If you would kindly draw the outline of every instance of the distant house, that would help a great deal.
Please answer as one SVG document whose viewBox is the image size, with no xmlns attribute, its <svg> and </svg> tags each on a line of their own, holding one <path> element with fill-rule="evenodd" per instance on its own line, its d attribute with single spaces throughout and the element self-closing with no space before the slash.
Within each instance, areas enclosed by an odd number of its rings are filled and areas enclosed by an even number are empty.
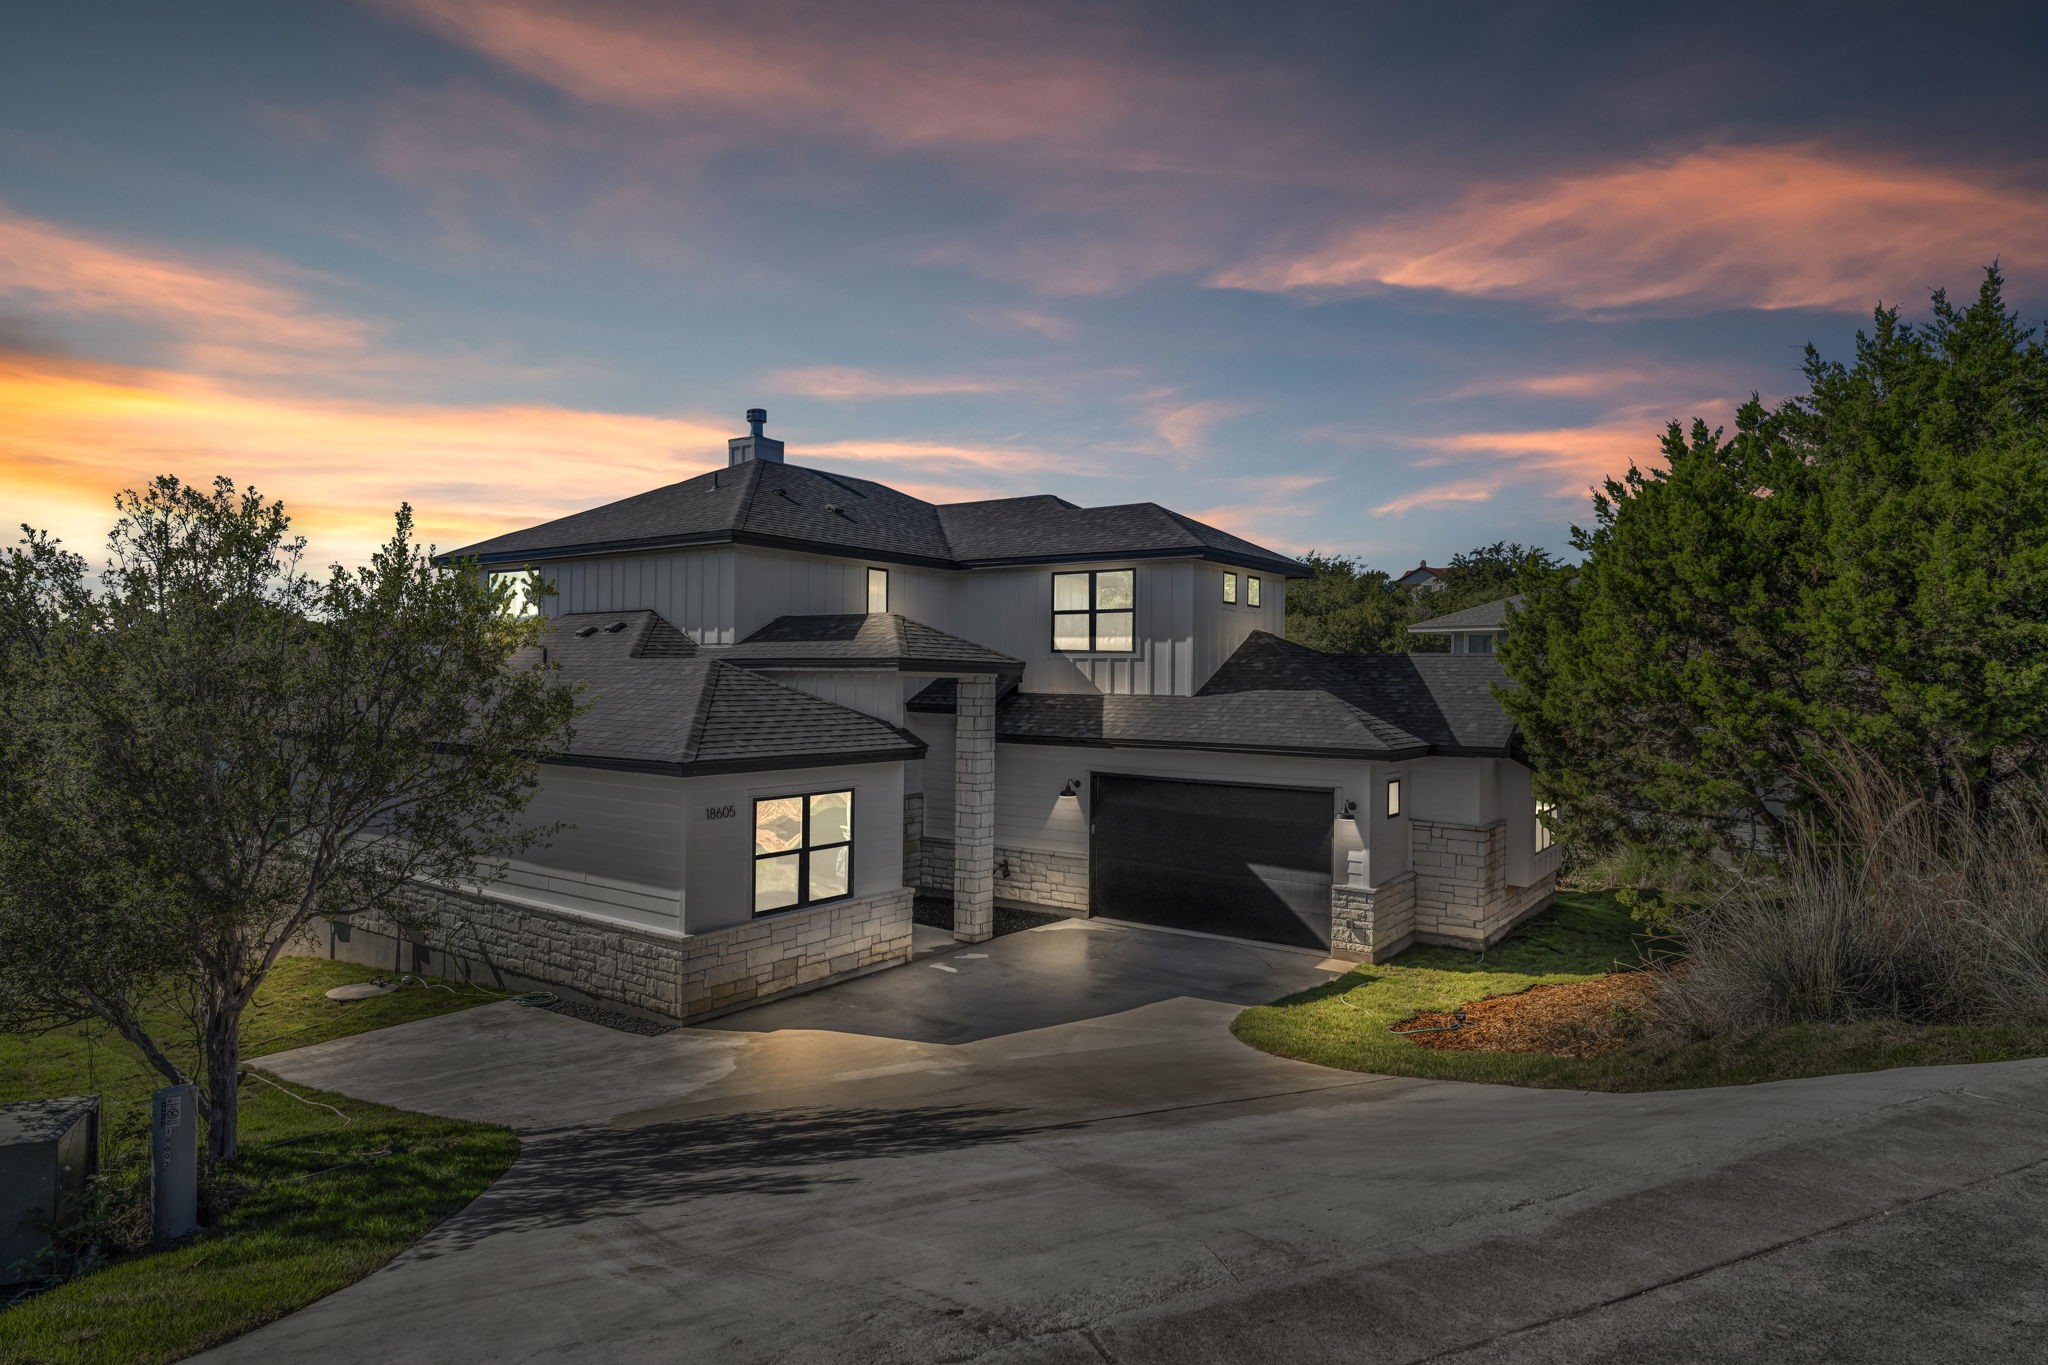
<svg viewBox="0 0 2048 1365">
<path fill-rule="evenodd" d="M 1419 563 L 1417 567 L 1389 580 L 1391 585 L 1420 590 L 1433 590 L 1442 587 L 1441 576 L 1445 570 L 1429 566 L 1425 559 Z"/>
<path fill-rule="evenodd" d="M 550 619 L 543 658 L 585 685 L 589 705 L 566 752 L 545 763 L 529 819 L 567 826 L 484 886 L 418 888 L 419 953 L 444 953 L 555 987 L 688 1019 L 909 960 L 914 893 L 951 896 L 956 937 L 987 938 L 997 903 L 1381 960 L 1415 940 L 1482 948 L 1551 898 L 1558 868 L 1509 719 L 1492 692 L 1505 678 L 1495 660 L 1438 654 L 1333 656 L 1283 639 L 1288 581 L 1309 576 L 1307 565 L 1150 502 L 1088 509 L 1048 495 L 937 505 L 873 481 L 786 462 L 756 409 L 716 471 L 488 540 L 455 554 L 494 574 L 539 573 L 556 591 L 537 605 Z M 395 946 L 359 929 L 352 947 L 339 930 L 328 950 L 390 963 Z"/>
<path fill-rule="evenodd" d="M 1482 604 L 1411 625 L 1406 629 L 1413 634 L 1447 634 L 1451 641 L 1450 653 L 1492 655 L 1507 631 L 1507 613 L 1510 606 L 1520 607 L 1523 598 L 1516 596 Z"/>
</svg>

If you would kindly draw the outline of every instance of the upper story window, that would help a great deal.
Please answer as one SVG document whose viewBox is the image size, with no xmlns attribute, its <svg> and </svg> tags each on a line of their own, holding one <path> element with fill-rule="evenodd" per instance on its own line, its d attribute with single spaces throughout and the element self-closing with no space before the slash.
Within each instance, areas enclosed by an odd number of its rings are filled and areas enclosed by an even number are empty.
<svg viewBox="0 0 2048 1365">
<path fill-rule="evenodd" d="M 1386 788 L 1386 813 L 1389 818 L 1399 817 L 1402 813 L 1402 786 L 1400 778 L 1389 778 Z"/>
<path fill-rule="evenodd" d="M 1246 601 L 1248 606 L 1256 608 L 1262 606 L 1261 595 L 1261 579 L 1257 576 L 1250 576 L 1247 580 L 1247 590 Z"/>
<path fill-rule="evenodd" d="M 852 889 L 853 791 L 835 791 L 761 799 L 754 801 L 754 911 L 755 915 L 846 897 Z"/>
<path fill-rule="evenodd" d="M 1534 853 L 1542 853 L 1554 845 L 1554 837 L 1548 822 L 1554 815 L 1556 807 L 1554 801 L 1536 800 L 1535 807 Z"/>
<path fill-rule="evenodd" d="M 1238 574 L 1225 571 L 1222 576 L 1222 601 L 1226 604 L 1235 604 L 1238 600 Z"/>
<path fill-rule="evenodd" d="M 506 616 L 521 617 L 534 615 L 538 609 L 531 592 L 533 577 L 530 570 L 516 570 L 490 573 L 489 582 L 493 591 L 501 591 L 505 594 L 500 603 L 500 612 Z"/>
<path fill-rule="evenodd" d="M 1492 654 L 1495 650 L 1495 637 L 1490 634 L 1469 634 L 1464 637 L 1466 646 L 1465 652 L 1469 654 Z"/>
<path fill-rule="evenodd" d="M 867 603 L 866 610 L 868 614 L 881 614 L 889 612 L 889 571 L 883 568 L 869 567 L 866 574 L 867 590 Z"/>
<path fill-rule="evenodd" d="M 1061 652 L 1129 652 L 1135 649 L 1134 604 L 1134 569 L 1069 572 L 1052 574 L 1053 602 L 1052 648 Z"/>
</svg>

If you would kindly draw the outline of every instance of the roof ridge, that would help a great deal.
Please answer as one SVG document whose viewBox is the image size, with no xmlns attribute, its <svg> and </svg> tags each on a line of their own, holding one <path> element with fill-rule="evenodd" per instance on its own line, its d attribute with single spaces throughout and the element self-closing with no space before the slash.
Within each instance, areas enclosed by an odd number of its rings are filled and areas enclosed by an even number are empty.
<svg viewBox="0 0 2048 1365">
<path fill-rule="evenodd" d="M 706 660 L 704 680 L 686 737 L 684 763 L 695 762 L 707 731 L 712 702 L 723 670 L 731 666 L 716 658 Z"/>
<path fill-rule="evenodd" d="M 749 524 L 753 504 L 759 490 L 762 477 L 761 468 L 767 462 L 759 460 L 749 460 L 744 463 L 742 477 L 746 482 L 741 490 L 739 507 L 733 521 L 734 527 L 743 528 Z"/>
</svg>

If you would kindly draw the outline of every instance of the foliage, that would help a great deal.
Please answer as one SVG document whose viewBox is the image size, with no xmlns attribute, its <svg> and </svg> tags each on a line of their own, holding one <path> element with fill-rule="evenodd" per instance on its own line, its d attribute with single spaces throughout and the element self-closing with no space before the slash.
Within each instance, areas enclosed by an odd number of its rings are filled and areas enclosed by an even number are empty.
<svg viewBox="0 0 2048 1365">
<path fill-rule="evenodd" d="M 1444 1050 L 1419 1047 L 1389 1031 L 1420 1012 L 1450 1010 L 1474 1000 L 1516 992 L 1534 985 L 1581 981 L 1661 955 L 1661 946 L 1637 932 L 1625 907 L 1605 894 L 1561 893 L 1553 907 L 1483 954 L 1441 947 L 1412 948 L 1387 964 L 1360 967 L 1325 985 L 1240 1013 L 1231 1029 L 1246 1044 L 1277 1055 L 1357 1072 L 1571 1089 L 1627 1092 L 1729 1085 L 1903 1066 L 2010 1060 L 2048 1055 L 2048 1024 L 1916 1025 L 1882 1018 L 1847 1024 L 1790 1024 L 1734 1038 L 1689 1041 L 1654 1029 L 1622 1047 L 1587 1058 L 1548 1054 Z"/>
<path fill-rule="evenodd" d="M 507 667 L 539 625 L 500 612 L 502 593 L 470 568 L 440 569 L 412 540 L 409 508 L 367 567 L 309 576 L 281 505 L 219 479 L 209 493 L 163 477 L 142 494 L 124 493 L 99 584 L 87 580 L 82 562 L 31 531 L 0 567 L 0 701 L 10 719 L 0 813 L 0 1029 L 31 1030 L 98 1018 L 131 1043 L 168 1082 L 197 1078 L 203 1087 L 209 1167 L 235 1156 L 239 1018 L 286 945 L 312 921 L 389 908 L 410 879 L 462 880 L 546 834 L 517 821 L 537 783 L 537 760 L 565 744 L 575 701 L 550 667 Z M 175 1034 L 143 1005 L 167 999 L 180 1006 Z M 172 1046 L 178 1034 L 198 1042 L 196 1058 Z"/>
<path fill-rule="evenodd" d="M 94 1362 L 173 1361 L 257 1327 L 368 1274 L 488 1187 L 517 1154 L 517 1140 L 503 1128 L 400 1112 L 331 1094 L 252 1081 L 240 1111 L 243 1154 L 231 1169 L 236 1197 L 230 1205 L 216 1185 L 220 1214 L 196 1240 L 172 1250 L 131 1256 L 148 1237 L 146 1120 L 149 1094 L 161 1078 L 139 1055 L 95 1020 L 32 1037 L 0 1035 L 0 1102 L 53 1094 L 99 1093 L 103 1100 L 102 1171 L 89 1221 L 69 1228 L 79 1258 L 100 1268 L 0 1312 L 0 1361 Z M 417 981 L 396 992 L 352 1003 L 326 1000 L 325 989 L 374 976 L 372 969 L 341 962 L 286 957 L 266 979 L 244 1017 L 243 1052 L 252 1057 L 482 1004 L 496 997 L 472 988 Z M 152 1002 L 143 1011 L 146 1023 L 170 1035 L 179 1023 L 175 1004 Z"/>
<path fill-rule="evenodd" d="M 1540 794 L 1559 803 L 1566 840 L 1601 850 L 1632 842 L 1693 851 L 1781 847 L 1792 819 L 1825 814 L 1830 756 L 1852 745 L 1915 790 L 1989 801 L 2005 781 L 2040 769 L 2048 732 L 2048 353 L 2005 307 L 1995 268 L 1966 307 L 1935 293 L 1931 321 L 1916 328 L 1882 307 L 1847 365 L 1806 352 L 1807 392 L 1770 410 L 1754 398 L 1739 411 L 1734 434 L 1673 423 L 1663 438 L 1663 469 L 1632 469 L 1594 498 L 1595 526 L 1572 532 L 1585 561 L 1574 570 L 1531 568 L 1500 658 L 1520 686 L 1503 698 L 1526 738 Z"/>
<path fill-rule="evenodd" d="M 1424 590 L 1399 587 L 1383 572 L 1366 568 L 1359 559 L 1310 551 L 1304 558 L 1313 576 L 1288 586 L 1286 634 L 1292 640 L 1334 653 L 1440 652 L 1448 647 L 1447 636 L 1410 635 L 1407 628 L 1416 622 L 1510 596 L 1527 568 L 1551 569 L 1558 562 L 1545 552 L 1507 541 L 1455 554 L 1434 588 Z"/>
</svg>

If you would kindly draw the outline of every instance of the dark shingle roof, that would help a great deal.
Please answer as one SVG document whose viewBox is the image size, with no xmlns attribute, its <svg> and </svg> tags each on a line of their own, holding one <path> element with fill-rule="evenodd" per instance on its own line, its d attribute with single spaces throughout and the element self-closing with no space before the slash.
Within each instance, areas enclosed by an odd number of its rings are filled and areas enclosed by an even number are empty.
<svg viewBox="0 0 2048 1365">
<path fill-rule="evenodd" d="M 1493 657 L 1438 654 L 1332 655 L 1255 631 L 1195 696 L 1115 696 L 1006 692 L 998 694 L 997 731 L 1000 741 L 1157 747 L 1374 758 L 1407 758 L 1433 753 L 1494 756 L 1510 754 L 1515 728 L 1491 690 L 1509 680 Z M 956 698 L 952 680 L 941 680 L 920 691 L 907 705 L 915 713 L 951 713 Z"/>
<path fill-rule="evenodd" d="M 1307 566 L 1206 524 L 1150 503 L 1086 509 L 1047 495 L 937 506 L 875 482 L 779 462 L 753 460 L 448 552 L 443 560 L 474 556 L 486 563 L 521 563 L 557 555 L 737 541 L 793 548 L 826 548 L 890 561 L 953 567 L 1117 557 L 1204 556 L 1296 577 L 1308 576 Z"/>
<path fill-rule="evenodd" d="M 567 614 L 554 619 L 543 646 L 568 679 L 584 681 L 587 712 L 577 719 L 569 750 L 555 762 L 684 774 L 920 758 L 923 744 L 874 716 L 795 690 L 698 651 L 694 640 L 651 611 Z M 533 648 L 514 663 L 538 663 L 541 649 Z"/>
<path fill-rule="evenodd" d="M 750 667 L 894 668 L 903 670 L 1014 673 L 1025 667 L 1020 661 L 895 613 L 780 616 L 719 656 Z"/>
<path fill-rule="evenodd" d="M 1415 633 L 1446 633 L 1458 631 L 1505 628 L 1507 611 L 1511 605 L 1519 610 L 1523 601 L 1521 594 L 1478 605 L 1410 625 L 1407 629 Z"/>
</svg>

